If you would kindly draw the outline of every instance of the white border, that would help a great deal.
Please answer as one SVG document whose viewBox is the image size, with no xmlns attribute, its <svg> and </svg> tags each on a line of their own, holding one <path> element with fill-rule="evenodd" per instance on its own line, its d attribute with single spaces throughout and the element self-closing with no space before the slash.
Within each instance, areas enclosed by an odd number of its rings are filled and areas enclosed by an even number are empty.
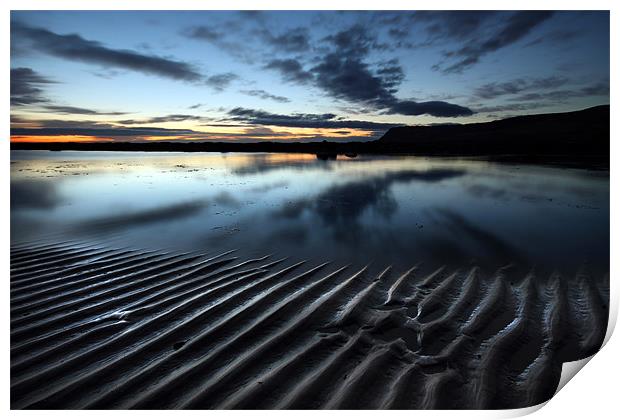
<svg viewBox="0 0 620 420">
<path fill-rule="evenodd" d="M 294 3 L 282 0 L 228 0 L 224 2 L 185 0 L 106 0 L 92 0 L 87 2 L 76 0 L 37 1 L 33 0 L 3 0 L 2 5 L 4 12 L 0 17 L 2 32 L 1 46 L 3 55 L 7 60 L 0 69 L 2 76 L 2 129 L 4 145 L 1 149 L 5 175 L 1 184 L 3 201 L 2 214 L 4 245 L 1 258 L 3 272 L 7 274 L 4 285 L 2 299 L 4 310 L 1 321 L 4 341 L 0 347 L 3 354 L 2 395 L 3 411 L 9 411 L 10 377 L 9 372 L 9 271 L 9 235 L 10 227 L 9 184 L 10 180 L 9 149 L 9 65 L 10 57 L 9 38 L 10 10 L 196 10 L 200 9 L 229 10 L 401 10 L 417 9 L 446 10 L 480 9 L 491 10 L 611 10 L 611 75 L 618 75 L 618 33 L 620 2 L 608 0 L 596 0 L 582 1 L 538 0 L 506 1 L 501 2 L 473 0 L 467 1 L 424 1 L 382 0 L 379 4 L 375 1 L 298 0 Z M 316 413 L 309 411 L 287 412 L 283 411 L 243 412 L 177 412 L 172 415 L 203 420 L 206 415 L 213 417 L 239 418 L 250 416 L 267 416 L 271 418 L 287 418 L 292 415 L 306 420 L 317 415 L 339 417 L 351 415 L 364 418 L 387 415 L 397 418 L 448 418 L 471 419 L 521 416 L 536 411 L 531 417 L 549 416 L 566 419 L 579 418 L 610 418 L 617 409 L 616 379 L 619 372 L 618 361 L 614 355 L 619 353 L 618 338 L 613 338 L 588 364 L 586 368 L 548 403 L 531 409 L 507 411 L 442 411 L 424 412 L 398 411 L 387 413 L 337 411 Z M 618 225 L 612 216 L 611 223 L 611 276 L 612 297 L 610 325 L 615 325 L 618 309 L 618 283 L 616 279 L 618 272 Z M 85 416 L 100 418 L 111 415 L 104 411 L 50 411 L 42 412 L 10 411 L 9 416 L 17 418 L 27 418 L 45 416 L 46 420 L 50 418 L 77 419 Z M 618 131 L 618 114 L 612 105 L 611 166 L 615 169 L 618 163 L 616 142 Z M 112 414 L 124 418 L 165 418 L 172 413 L 157 411 L 128 412 L 124 411 Z M 611 175 L 611 215 L 618 209 L 618 177 L 613 169 Z M 611 97 L 617 97 L 617 84 L 611 80 Z"/>
</svg>

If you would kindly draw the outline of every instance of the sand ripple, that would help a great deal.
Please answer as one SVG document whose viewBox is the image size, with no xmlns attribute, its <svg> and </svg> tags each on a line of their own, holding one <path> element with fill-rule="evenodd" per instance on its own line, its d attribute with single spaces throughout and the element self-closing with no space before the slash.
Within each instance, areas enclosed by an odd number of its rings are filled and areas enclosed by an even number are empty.
<svg viewBox="0 0 620 420">
<path fill-rule="evenodd" d="M 264 257 L 244 260 L 231 251 L 214 254 L 180 254 L 108 248 L 99 244 L 63 244 L 13 247 L 11 253 L 11 408 L 420 408 L 515 408 L 537 404 L 551 397 L 559 380 L 562 362 L 590 356 L 601 347 L 608 322 L 609 278 L 592 279 L 585 269 L 570 278 L 555 274 L 543 277 L 508 266 L 488 274 L 476 267 L 427 269 L 417 265 L 401 274 L 388 267 L 352 267 Z"/>
</svg>

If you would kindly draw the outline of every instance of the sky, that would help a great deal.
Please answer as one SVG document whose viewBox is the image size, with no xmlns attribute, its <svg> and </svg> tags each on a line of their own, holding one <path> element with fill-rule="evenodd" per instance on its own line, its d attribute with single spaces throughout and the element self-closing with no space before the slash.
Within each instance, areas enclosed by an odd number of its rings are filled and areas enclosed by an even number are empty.
<svg viewBox="0 0 620 420">
<path fill-rule="evenodd" d="M 375 140 L 393 126 L 483 122 L 517 115 L 572 111 L 609 103 L 609 12 L 575 11 L 365 11 L 12 11 L 11 16 L 11 141 L 351 141 Z"/>
</svg>

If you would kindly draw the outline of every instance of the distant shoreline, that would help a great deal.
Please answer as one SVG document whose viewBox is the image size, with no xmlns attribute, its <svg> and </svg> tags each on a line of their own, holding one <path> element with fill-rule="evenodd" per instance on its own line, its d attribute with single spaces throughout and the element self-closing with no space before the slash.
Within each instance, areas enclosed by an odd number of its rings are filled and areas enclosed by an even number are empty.
<svg viewBox="0 0 620 420">
<path fill-rule="evenodd" d="M 11 150 L 93 151 L 168 152 L 199 152 L 286 153 L 301 153 L 314 154 L 320 159 L 334 158 L 338 155 L 408 155 L 444 157 L 483 158 L 488 160 L 546 164 L 603 169 L 609 168 L 610 148 L 610 108 L 608 104 L 574 112 L 522 116 L 484 123 L 436 126 L 409 126 L 392 128 L 378 140 L 366 142 L 257 142 L 253 143 L 217 142 L 11 142 Z M 18 134 L 14 129 L 11 134 Z"/>
<path fill-rule="evenodd" d="M 301 145 L 286 145 L 287 147 L 265 147 L 264 143 L 257 147 L 252 143 L 243 143 L 235 144 L 231 147 L 226 143 L 209 143 L 206 148 L 204 144 L 154 143 L 62 143 L 11 143 L 11 150 L 28 151 L 57 151 L 114 152 L 171 152 L 194 153 L 284 153 L 311 154 L 322 160 L 336 159 L 337 156 L 357 157 L 358 155 L 381 156 L 417 156 L 422 157 L 479 159 L 488 161 L 510 163 L 535 164 L 587 169 L 604 170 L 609 170 L 609 155 L 603 155 L 543 154 L 518 154 L 448 153 L 395 150 L 389 147 L 367 147 L 368 143 L 354 145 L 349 143 L 337 144 L 331 143 L 326 147 L 319 143 L 306 144 L 307 147 L 289 147 Z"/>
</svg>

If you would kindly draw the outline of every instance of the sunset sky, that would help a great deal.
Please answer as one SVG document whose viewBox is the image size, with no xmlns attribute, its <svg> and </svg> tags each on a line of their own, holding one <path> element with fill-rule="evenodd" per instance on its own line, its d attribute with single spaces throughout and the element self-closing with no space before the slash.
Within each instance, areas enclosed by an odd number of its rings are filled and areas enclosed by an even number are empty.
<svg viewBox="0 0 620 420">
<path fill-rule="evenodd" d="M 569 111 L 609 103 L 609 12 L 600 12 L 240 12 L 49 11 L 11 13 L 11 141 L 343 141 L 376 139 L 393 125 L 481 122 L 515 115 Z"/>
</svg>

